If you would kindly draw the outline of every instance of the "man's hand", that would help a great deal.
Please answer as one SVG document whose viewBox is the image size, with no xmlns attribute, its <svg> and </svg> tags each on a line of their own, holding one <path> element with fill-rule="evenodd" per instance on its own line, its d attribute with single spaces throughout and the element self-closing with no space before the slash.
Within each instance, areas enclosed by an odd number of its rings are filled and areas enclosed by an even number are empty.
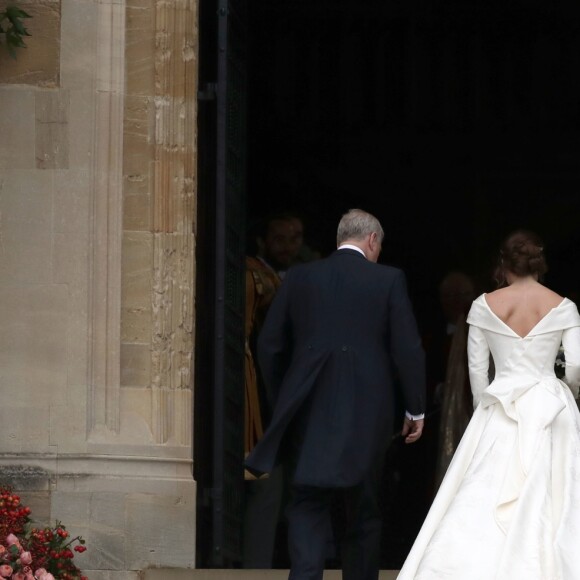
<svg viewBox="0 0 580 580">
<path fill-rule="evenodd" d="M 424 425 L 424 419 L 413 420 L 405 417 L 403 426 L 401 434 L 404 437 L 405 443 L 414 443 L 421 437 Z"/>
</svg>

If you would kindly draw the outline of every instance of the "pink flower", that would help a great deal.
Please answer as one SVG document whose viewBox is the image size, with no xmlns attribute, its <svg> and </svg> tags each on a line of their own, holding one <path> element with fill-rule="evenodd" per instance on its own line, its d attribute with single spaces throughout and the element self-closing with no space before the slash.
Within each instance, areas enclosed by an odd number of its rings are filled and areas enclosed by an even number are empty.
<svg viewBox="0 0 580 580">
<path fill-rule="evenodd" d="M 12 575 L 13 571 L 12 567 L 6 564 L 2 565 L 0 565 L 0 577 L 6 578 L 10 578 L 11 574 Z"/>
<path fill-rule="evenodd" d="M 20 555 L 20 560 L 22 564 L 27 565 L 31 564 L 32 560 L 32 556 L 30 552 L 28 551 L 23 551 Z"/>
<path fill-rule="evenodd" d="M 38 568 L 40 569 L 36 570 L 35 575 L 38 580 L 55 580 L 53 575 L 45 570 L 44 568 Z"/>
<path fill-rule="evenodd" d="M 12 576 L 12 580 L 26 580 L 26 578 L 24 574 L 20 572 L 17 572 Z"/>
<path fill-rule="evenodd" d="M 6 543 L 9 545 L 7 546 L 16 545 L 19 547 L 20 547 L 20 543 L 18 538 L 13 534 L 11 532 L 6 538 Z"/>
<path fill-rule="evenodd" d="M 6 548 L 1 544 L 0 545 L 0 556 L 6 552 Z"/>
</svg>

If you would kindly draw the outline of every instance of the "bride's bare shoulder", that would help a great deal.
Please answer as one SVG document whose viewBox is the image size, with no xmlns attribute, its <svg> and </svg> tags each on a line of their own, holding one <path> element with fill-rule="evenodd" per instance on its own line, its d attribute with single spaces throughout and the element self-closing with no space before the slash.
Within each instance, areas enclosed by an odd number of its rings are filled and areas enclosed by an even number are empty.
<svg viewBox="0 0 580 580">
<path fill-rule="evenodd" d="M 564 297 L 548 288 L 541 286 L 542 290 L 541 289 L 540 297 L 549 307 L 553 308 L 559 305 L 564 299 Z"/>
<path fill-rule="evenodd" d="M 540 283 L 533 286 L 530 298 L 550 308 L 556 307 L 564 298 L 564 297 Z"/>
<path fill-rule="evenodd" d="M 509 287 L 504 287 L 484 294 L 484 297 L 487 303 L 491 306 L 497 305 L 502 303 L 509 299 L 511 294 L 509 291 Z"/>
<path fill-rule="evenodd" d="M 564 299 L 564 297 L 539 283 L 532 287 L 524 289 L 516 286 L 516 285 L 504 287 L 485 294 L 485 299 L 491 308 L 511 305 L 518 306 L 522 304 L 531 302 L 537 306 L 549 309 L 554 308 L 560 304 Z M 526 300 L 522 300 L 525 296 Z"/>
</svg>

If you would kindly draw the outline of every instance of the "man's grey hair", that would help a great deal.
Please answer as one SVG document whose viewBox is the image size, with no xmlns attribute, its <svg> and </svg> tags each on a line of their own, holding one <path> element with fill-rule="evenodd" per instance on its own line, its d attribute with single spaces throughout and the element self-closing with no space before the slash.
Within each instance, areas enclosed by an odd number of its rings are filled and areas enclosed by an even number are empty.
<svg viewBox="0 0 580 580">
<path fill-rule="evenodd" d="M 376 233 L 380 243 L 382 243 L 384 236 L 383 228 L 377 218 L 367 212 L 360 209 L 349 209 L 342 217 L 339 223 L 337 231 L 337 246 L 348 240 L 362 240 L 371 233 Z"/>
</svg>

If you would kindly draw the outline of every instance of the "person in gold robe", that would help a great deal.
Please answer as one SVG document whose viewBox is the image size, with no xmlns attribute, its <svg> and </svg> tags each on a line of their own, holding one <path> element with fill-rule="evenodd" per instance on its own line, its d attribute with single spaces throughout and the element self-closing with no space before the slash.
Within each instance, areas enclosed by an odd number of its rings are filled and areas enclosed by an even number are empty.
<svg viewBox="0 0 580 580">
<path fill-rule="evenodd" d="M 435 478 L 435 490 L 438 488 L 473 412 L 473 406 L 467 366 L 467 327 L 466 317 L 476 292 L 474 282 L 467 274 L 457 271 L 452 271 L 445 276 L 439 287 L 441 306 L 447 320 L 447 355 L 445 367 L 445 377 L 438 389 L 438 397 L 440 401 L 440 415 L 437 460 Z"/>
<path fill-rule="evenodd" d="M 247 256 L 245 278 L 246 290 L 245 345 L 245 425 L 244 436 L 245 444 L 244 449 L 246 455 L 252 450 L 256 442 L 263 435 L 265 416 L 258 381 L 258 373 L 251 345 L 255 335 L 261 326 L 268 308 L 281 282 L 279 275 L 259 258 Z M 246 469 L 245 474 L 245 479 L 255 479 Z"/>
<path fill-rule="evenodd" d="M 256 235 L 256 256 L 246 256 L 245 288 L 246 296 L 245 331 L 245 398 L 244 447 L 245 457 L 249 454 L 261 437 L 270 419 L 270 405 L 261 378 L 260 370 L 255 357 L 255 345 L 267 312 L 288 268 L 301 261 L 301 252 L 303 248 L 303 222 L 295 213 L 273 213 L 262 221 Z M 242 542 L 242 567 L 246 569 L 269 569 L 275 565 L 278 528 L 281 518 L 286 490 L 283 467 L 279 467 L 270 474 L 257 478 L 247 470 L 244 470 L 245 488 L 245 505 Z"/>
</svg>

